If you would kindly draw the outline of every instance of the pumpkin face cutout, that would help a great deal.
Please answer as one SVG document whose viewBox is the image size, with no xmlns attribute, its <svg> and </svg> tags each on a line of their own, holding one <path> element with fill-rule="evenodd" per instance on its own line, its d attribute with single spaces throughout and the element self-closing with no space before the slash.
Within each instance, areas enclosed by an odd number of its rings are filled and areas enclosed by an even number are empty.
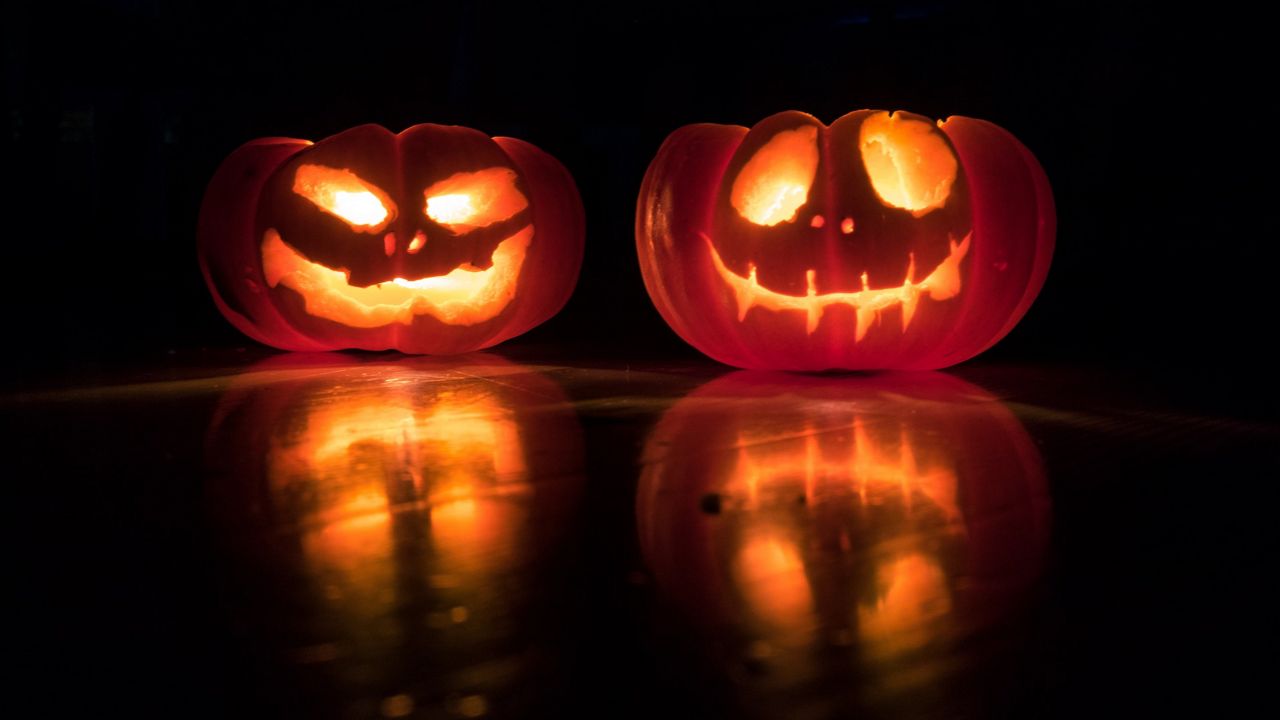
<svg viewBox="0 0 1280 720">
<path fill-rule="evenodd" d="M 1027 309 L 1044 281 L 1053 244 L 1053 205 L 1047 181 L 1032 156 L 1011 135 L 988 123 L 958 117 L 936 125 L 922 117 L 901 112 L 857 111 L 827 127 L 807 114 L 785 111 L 752 127 L 692 125 L 673 133 L 650 166 L 639 198 L 637 245 L 647 289 L 663 317 L 686 341 L 721 362 L 750 368 L 800 370 L 944 367 L 976 355 L 1008 332 Z"/>
<path fill-rule="evenodd" d="M 283 349 L 324 350 L 344 348 L 389 349 L 421 353 L 460 353 L 492 345 L 536 326 L 562 308 L 576 280 L 582 253 L 582 208 L 572 180 L 556 160 L 520 140 L 488 137 L 467 128 L 420 125 L 395 135 L 376 125 L 358 127 L 313 145 L 304 141 L 269 140 L 246 144 L 223 164 L 207 192 L 201 218 L 201 256 L 207 281 L 224 315 L 254 338 Z"/>
</svg>

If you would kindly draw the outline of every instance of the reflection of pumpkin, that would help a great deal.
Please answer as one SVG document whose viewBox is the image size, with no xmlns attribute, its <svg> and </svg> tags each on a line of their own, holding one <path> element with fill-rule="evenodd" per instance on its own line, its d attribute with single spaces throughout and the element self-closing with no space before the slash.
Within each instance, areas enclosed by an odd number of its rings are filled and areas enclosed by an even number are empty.
<svg viewBox="0 0 1280 720">
<path fill-rule="evenodd" d="M 238 558 L 249 585 L 271 599 L 264 620 L 301 619 L 269 631 L 291 652 L 328 648 L 327 668 L 344 697 L 382 697 L 414 689 L 413 683 L 434 683 L 415 695 L 426 698 L 456 691 L 481 692 L 493 703 L 527 674 L 515 673 L 483 682 L 461 681 L 470 671 L 502 657 L 516 669 L 539 631 L 521 621 L 537 598 L 538 581 L 553 568 L 580 491 L 582 452 L 575 415 L 560 389 L 549 379 L 499 358 L 472 356 L 462 361 L 419 358 L 357 363 L 321 356 L 287 356 L 253 367 L 223 397 L 209 437 L 217 503 L 233 557 Z"/>
<path fill-rule="evenodd" d="M 750 128 L 704 124 L 683 127 L 667 139 L 650 166 L 640 193 L 637 221 L 637 245 L 646 287 L 659 311 L 680 337 L 717 360 L 747 368 L 800 370 L 946 367 L 978 354 L 1004 336 L 1025 313 L 1044 282 L 1053 246 L 1054 210 L 1049 185 L 1035 158 L 1011 135 L 990 123 L 956 116 L 936 126 L 921 116 L 861 110 L 844 116 L 828 127 L 807 114 L 784 111 Z"/>
<path fill-rule="evenodd" d="M 807 687 L 827 669 L 815 660 L 816 648 L 851 647 L 842 657 L 872 673 L 913 663 L 920 672 L 904 675 L 926 682 L 945 666 L 947 645 L 997 621 L 1023 596 L 1039 572 L 1047 540 L 1048 498 L 1038 454 L 1022 426 L 1001 403 L 974 386 L 943 375 L 822 379 L 742 372 L 714 381 L 677 403 L 654 428 L 646 444 L 637 507 L 641 545 L 659 588 L 714 634 L 730 627 L 730 650 L 752 658 L 772 657 L 770 681 L 789 688 Z"/>
<path fill-rule="evenodd" d="M 576 281 L 583 247 L 583 212 L 573 180 L 555 159 L 524 141 L 489 137 L 468 128 L 423 124 L 396 135 L 376 125 L 360 126 L 317 143 L 278 138 L 253 141 L 239 148 L 220 166 L 206 193 L 199 222 L 199 255 L 207 282 L 222 313 L 239 329 L 263 343 L 291 350 L 396 349 L 407 352 L 453 354 L 490 346 L 530 329 L 555 314 L 566 301 Z"/>
</svg>

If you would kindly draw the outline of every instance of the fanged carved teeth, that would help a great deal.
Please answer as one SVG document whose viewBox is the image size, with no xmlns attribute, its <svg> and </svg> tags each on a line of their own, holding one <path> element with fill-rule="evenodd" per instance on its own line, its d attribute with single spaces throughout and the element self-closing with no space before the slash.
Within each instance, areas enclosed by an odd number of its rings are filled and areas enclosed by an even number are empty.
<svg viewBox="0 0 1280 720">
<path fill-rule="evenodd" d="M 739 321 L 744 321 L 750 308 L 759 307 L 772 311 L 803 311 L 806 316 L 806 333 L 811 334 L 816 331 L 826 307 L 835 304 L 844 304 L 856 309 L 855 343 L 863 338 L 882 311 L 896 306 L 901 307 L 902 331 L 906 331 L 914 317 L 921 295 L 927 294 L 933 301 L 953 298 L 961 289 L 959 265 L 968 252 L 972 233 L 968 233 L 958 244 L 952 237 L 949 256 L 924 280 L 915 283 L 915 260 L 912 254 L 904 281 L 899 287 L 871 289 L 867 272 L 861 274 L 862 291 L 817 294 L 815 269 L 806 271 L 807 292 L 803 297 L 770 291 L 759 283 L 755 264 L 748 265 L 748 275 L 744 278 L 726 267 L 709 236 L 703 234 L 717 272 L 734 293 L 737 304 Z"/>
</svg>

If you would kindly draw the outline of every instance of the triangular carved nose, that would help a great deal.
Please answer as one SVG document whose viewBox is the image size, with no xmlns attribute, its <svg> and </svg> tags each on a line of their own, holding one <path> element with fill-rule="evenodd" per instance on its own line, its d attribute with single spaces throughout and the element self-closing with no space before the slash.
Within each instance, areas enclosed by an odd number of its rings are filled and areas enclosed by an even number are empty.
<svg viewBox="0 0 1280 720">
<path fill-rule="evenodd" d="M 427 239 L 425 234 L 422 230 L 418 230 L 408 245 L 407 252 L 410 254 L 415 254 L 421 250 Z"/>
</svg>

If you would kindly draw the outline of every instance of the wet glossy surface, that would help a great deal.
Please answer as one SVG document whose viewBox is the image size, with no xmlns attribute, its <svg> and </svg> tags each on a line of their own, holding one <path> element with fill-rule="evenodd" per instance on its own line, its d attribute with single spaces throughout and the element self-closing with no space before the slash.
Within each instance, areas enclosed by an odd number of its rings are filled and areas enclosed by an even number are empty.
<svg viewBox="0 0 1280 720">
<path fill-rule="evenodd" d="M 1097 371 L 975 365 L 946 374 L 813 377 L 737 372 L 706 362 L 562 364 L 484 354 L 449 360 L 379 355 L 192 356 L 103 373 L 91 382 L 51 381 L 5 395 L 3 408 L 15 471 L 20 657 L 51 712 L 126 706 L 138 717 L 886 717 L 1077 716 L 1095 711 L 1229 705 L 1251 674 L 1230 664 L 1259 617 L 1253 611 L 1264 527 L 1249 499 L 1276 476 L 1277 427 L 1254 416 L 1180 408 L 1178 395 Z"/>
</svg>

